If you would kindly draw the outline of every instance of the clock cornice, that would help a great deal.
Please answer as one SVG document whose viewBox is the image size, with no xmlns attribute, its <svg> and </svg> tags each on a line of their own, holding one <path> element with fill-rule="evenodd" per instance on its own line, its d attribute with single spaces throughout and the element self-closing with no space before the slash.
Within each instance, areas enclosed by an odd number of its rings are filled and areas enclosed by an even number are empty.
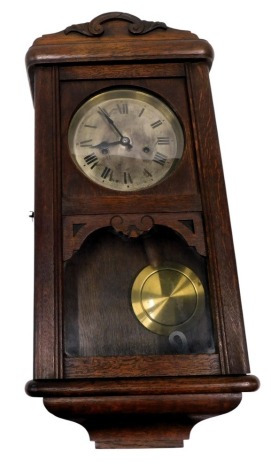
<svg viewBox="0 0 271 470">
<path fill-rule="evenodd" d="M 189 31 L 173 29 L 160 22 L 147 22 L 125 13 L 109 13 L 105 15 L 101 15 L 90 22 L 79 25 L 73 25 L 60 32 L 45 35 L 35 40 L 26 55 L 26 65 L 33 94 L 33 83 L 34 67 L 38 65 L 88 63 L 92 64 L 119 60 L 126 61 L 181 61 L 185 60 L 194 61 L 206 61 L 210 69 L 214 56 L 213 48 L 209 43 Z M 99 32 L 95 36 L 95 30 Z"/>
</svg>

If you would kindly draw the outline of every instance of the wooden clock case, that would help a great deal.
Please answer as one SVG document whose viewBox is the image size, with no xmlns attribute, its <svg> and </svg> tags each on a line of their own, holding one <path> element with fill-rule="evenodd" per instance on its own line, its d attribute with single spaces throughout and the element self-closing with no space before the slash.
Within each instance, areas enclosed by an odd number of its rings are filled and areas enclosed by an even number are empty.
<svg viewBox="0 0 271 470">
<path fill-rule="evenodd" d="M 214 113 L 209 81 L 209 71 L 213 58 L 213 50 L 208 42 L 187 31 L 173 30 L 162 23 L 146 22 L 125 13 L 107 13 L 83 25 L 73 25 L 62 32 L 41 37 L 29 49 L 26 60 L 35 110 L 35 326 L 34 379 L 25 387 L 29 395 L 43 398 L 45 407 L 56 416 L 83 424 L 97 448 L 150 447 L 181 447 L 195 424 L 203 419 L 231 411 L 241 402 L 242 392 L 257 390 L 259 384 L 256 377 L 249 375 L 249 366 L 232 238 Z M 75 166 L 70 157 L 67 142 L 68 125 L 74 112 L 90 95 L 115 86 L 138 87 L 158 95 L 170 105 L 181 121 L 185 134 L 185 151 L 180 165 L 168 179 L 151 188 L 133 193 L 114 192 L 90 182 Z M 109 277 L 114 280 L 115 300 L 107 292 L 106 270 L 101 262 L 114 263 L 114 249 L 118 250 L 122 237 L 134 244 L 145 234 L 152 234 L 158 226 L 159 239 L 168 239 L 171 246 L 176 236 L 180 247 L 176 258 L 193 256 L 204 264 L 212 329 L 213 348 L 182 354 L 159 353 L 139 332 L 135 348 L 130 350 L 126 346 L 132 336 L 130 321 L 126 321 L 125 305 L 119 308 L 123 296 L 117 282 L 124 282 L 128 268 L 120 248 L 121 275 L 115 276 L 113 267 Z M 84 290 L 78 287 L 84 272 L 82 258 L 91 268 L 91 290 L 85 295 L 101 298 L 100 309 L 106 309 L 109 315 L 98 317 L 94 311 L 78 315 L 78 296 L 84 297 Z M 106 246 L 101 258 L 94 258 L 98 252 L 99 245 Z M 123 324 L 127 330 L 123 339 Z"/>
</svg>

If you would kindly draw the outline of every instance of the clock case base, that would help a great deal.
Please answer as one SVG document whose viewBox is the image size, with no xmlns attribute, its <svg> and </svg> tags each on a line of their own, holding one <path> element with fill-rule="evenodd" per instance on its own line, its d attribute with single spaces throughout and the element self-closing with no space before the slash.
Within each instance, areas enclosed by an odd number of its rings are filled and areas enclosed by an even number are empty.
<svg viewBox="0 0 271 470">
<path fill-rule="evenodd" d="M 242 398 L 242 392 L 255 391 L 259 386 L 259 380 L 253 375 L 241 375 L 240 376 L 188 377 L 124 379 L 52 380 L 32 380 L 26 386 L 26 391 L 30 396 L 43 397 L 44 404 L 47 410 L 58 417 L 76 422 L 84 427 L 89 434 L 90 440 L 95 442 L 95 448 L 100 449 L 129 448 L 160 448 L 183 447 L 183 441 L 189 439 L 192 428 L 199 422 L 205 419 L 230 412 L 238 406 Z"/>
</svg>

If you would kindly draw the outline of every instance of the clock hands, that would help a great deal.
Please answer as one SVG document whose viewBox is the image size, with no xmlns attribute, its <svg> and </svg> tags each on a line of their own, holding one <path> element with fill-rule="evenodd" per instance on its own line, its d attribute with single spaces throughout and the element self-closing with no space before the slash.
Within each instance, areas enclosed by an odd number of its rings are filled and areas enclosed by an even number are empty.
<svg viewBox="0 0 271 470">
<path fill-rule="evenodd" d="M 100 107 L 99 106 L 99 110 L 101 114 L 105 117 L 107 121 L 110 125 L 119 135 L 121 139 L 120 141 L 112 143 L 108 143 L 108 145 L 111 145 L 120 144 L 130 149 L 132 148 L 129 137 L 123 136 L 119 129 L 117 127 L 114 122 L 110 117 L 105 110 Z M 104 142 L 103 141 L 100 145 L 104 144 Z"/>
</svg>

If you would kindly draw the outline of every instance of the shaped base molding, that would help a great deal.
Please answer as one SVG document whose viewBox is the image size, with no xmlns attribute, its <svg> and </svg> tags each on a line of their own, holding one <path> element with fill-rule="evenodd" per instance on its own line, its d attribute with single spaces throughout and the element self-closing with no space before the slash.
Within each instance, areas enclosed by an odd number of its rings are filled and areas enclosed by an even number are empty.
<svg viewBox="0 0 271 470">
<path fill-rule="evenodd" d="M 68 419 L 83 425 L 89 434 L 90 440 L 95 441 L 96 448 L 137 448 L 170 447 L 183 447 L 183 440 L 188 439 L 192 428 L 201 420 L 228 412 L 237 407 L 241 400 L 241 394 L 213 394 L 185 395 L 178 395 L 156 396 L 106 397 L 54 398 L 44 399 L 44 404 L 48 411 L 61 418 Z"/>
<path fill-rule="evenodd" d="M 238 406 L 242 398 L 242 391 L 252 391 L 257 390 L 259 383 L 257 378 L 253 376 L 223 377 L 163 378 L 155 379 L 81 380 L 30 381 L 25 388 L 30 396 L 44 396 L 44 404 L 48 411 L 58 417 L 80 423 L 88 432 L 91 440 L 95 442 L 95 446 L 100 449 L 127 448 L 137 448 L 182 447 L 184 440 L 188 439 L 193 426 L 202 420 L 229 412 Z"/>
</svg>

